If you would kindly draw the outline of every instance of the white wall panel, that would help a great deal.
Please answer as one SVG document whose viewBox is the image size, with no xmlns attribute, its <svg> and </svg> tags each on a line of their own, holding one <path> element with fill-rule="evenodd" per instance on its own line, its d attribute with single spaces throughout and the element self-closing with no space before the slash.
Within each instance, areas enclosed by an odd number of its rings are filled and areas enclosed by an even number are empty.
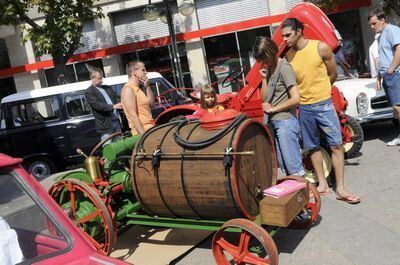
<svg viewBox="0 0 400 265">
<path fill-rule="evenodd" d="M 301 2 L 304 2 L 301 0 L 285 0 L 286 6 L 286 12 L 290 11 L 290 9 L 291 9 L 296 5 Z M 271 0 L 269 1 L 273 1 L 275 0 Z"/>
<path fill-rule="evenodd" d="M 142 12 L 144 7 L 138 8 L 129 10 L 112 14 L 114 27 L 117 41 L 118 45 L 146 40 L 165 36 L 169 36 L 168 25 L 163 23 L 159 19 L 150 22 L 145 20 Z M 171 3 L 171 7 L 174 15 L 173 17 L 175 28 L 176 34 L 181 32 L 179 15 L 177 9 L 176 3 L 174 4 Z"/>
<path fill-rule="evenodd" d="M 268 4 L 268 0 L 196 0 L 195 3 L 196 5 L 200 28 L 206 28 L 250 19 L 260 17 L 269 16 L 270 14 Z"/>
</svg>

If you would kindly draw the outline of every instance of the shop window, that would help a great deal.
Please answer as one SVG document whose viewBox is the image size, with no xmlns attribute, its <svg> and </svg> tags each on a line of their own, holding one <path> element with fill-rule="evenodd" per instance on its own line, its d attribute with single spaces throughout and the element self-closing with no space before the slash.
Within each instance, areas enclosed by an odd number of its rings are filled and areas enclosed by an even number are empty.
<svg viewBox="0 0 400 265">
<path fill-rule="evenodd" d="M 98 60 L 94 60 L 77 63 L 67 65 L 66 67 L 67 73 L 67 79 L 66 77 L 67 82 L 71 82 L 72 83 L 80 81 L 90 80 L 89 72 L 91 67 L 95 67 L 99 68 L 103 70 L 103 64 L 101 59 L 96 59 Z M 47 86 L 54 86 L 59 85 L 59 80 L 55 72 L 55 68 L 50 68 L 52 69 L 45 69 L 45 74 L 47 82 Z"/>
<path fill-rule="evenodd" d="M 243 80 L 253 65 L 254 64 L 254 60 L 252 56 L 252 48 L 257 36 L 265 36 L 270 37 L 270 31 L 269 27 L 263 27 L 259 28 L 253 29 L 213 37 L 204 39 L 204 44 L 206 52 L 208 65 L 210 73 L 211 82 L 216 90 L 220 93 L 224 93 L 234 91 L 238 91 L 239 87 L 243 86 L 244 82 L 237 83 L 233 79 L 228 86 L 224 88 L 222 86 L 222 82 L 231 72 L 238 70 L 242 67 L 244 68 L 244 73 L 241 78 Z"/>
<path fill-rule="evenodd" d="M 52 69 L 46 69 L 44 70 L 46 78 L 47 84 L 47 86 L 54 86 L 59 85 L 58 78 L 58 77 L 55 71 L 55 68 L 50 68 Z M 76 81 L 73 64 L 66 66 L 66 70 L 67 74 L 66 75 L 66 79 L 70 82 L 76 82 Z"/>
<path fill-rule="evenodd" d="M 81 81 L 90 80 L 89 72 L 92 67 L 95 67 L 103 70 L 103 64 L 101 59 L 97 59 L 99 60 L 95 60 L 87 61 L 83 62 L 74 64 L 75 68 L 76 78 L 77 76 L 77 81 Z"/>
<path fill-rule="evenodd" d="M 0 39 L 0 69 L 2 69 L 11 67 L 10 63 L 7 49 L 6 44 L 4 40 L 5 39 Z"/>
<path fill-rule="evenodd" d="M 343 69 L 343 67 L 337 67 L 338 71 L 338 74 L 351 75 L 355 75 L 359 72 L 365 72 L 366 70 L 364 50 L 362 37 L 360 33 L 362 32 L 361 27 L 361 23 L 358 9 L 345 12 L 329 15 L 329 18 L 340 33 L 343 39 L 342 47 L 340 51 L 347 63 L 351 67 L 347 67 L 350 69 Z M 348 70 L 348 73 L 345 71 Z"/>
<path fill-rule="evenodd" d="M 4 97 L 11 94 L 16 93 L 16 90 L 14 81 L 13 77 L 9 77 L 11 78 L 4 78 L 0 79 L 0 100 Z M 6 44 L 4 40 L 5 39 L 0 39 L 0 69 L 8 68 L 11 67 L 7 50 Z"/>
<path fill-rule="evenodd" d="M 210 76 L 211 82 L 215 89 L 221 94 L 227 92 L 233 91 L 237 91 L 238 88 L 236 84 L 232 82 L 231 83 L 230 87 L 224 88 L 222 87 L 221 83 L 229 73 L 239 68 L 240 66 L 240 62 L 238 48 L 235 33 L 232 33 L 224 35 L 216 36 L 204 39 L 204 44 L 206 53 Z"/>
<path fill-rule="evenodd" d="M 172 58 L 170 50 L 170 46 L 162 46 L 138 51 L 121 55 L 124 69 L 128 63 L 133 60 L 139 60 L 143 61 L 145 65 L 148 72 L 158 72 L 171 83 L 177 86 L 177 82 L 176 81 L 173 73 Z M 192 87 L 190 72 L 186 52 L 185 43 L 178 43 L 178 51 L 180 58 L 181 65 L 184 81 L 186 87 Z"/>
<path fill-rule="evenodd" d="M 0 100 L 4 97 L 14 93 L 16 93 L 15 83 L 14 82 L 14 78 L 12 77 L 8 78 L 6 78 L 0 79 Z"/>
<path fill-rule="evenodd" d="M 245 74 L 247 74 L 255 62 L 252 55 L 252 50 L 257 36 L 260 36 L 271 37 L 269 27 L 263 27 L 261 28 L 252 29 L 244 31 L 238 32 L 237 31 L 237 36 L 239 44 L 241 62 L 245 69 Z"/>
</svg>

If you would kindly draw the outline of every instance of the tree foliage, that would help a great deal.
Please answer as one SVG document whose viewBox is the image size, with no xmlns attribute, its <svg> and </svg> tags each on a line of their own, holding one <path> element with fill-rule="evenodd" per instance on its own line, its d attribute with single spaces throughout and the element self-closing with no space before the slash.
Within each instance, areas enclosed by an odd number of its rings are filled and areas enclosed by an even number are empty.
<svg viewBox="0 0 400 265">
<path fill-rule="evenodd" d="M 383 8 L 385 12 L 390 14 L 393 10 L 397 16 L 400 16 L 400 0 L 386 0 L 384 1 L 380 1 Z"/>
<path fill-rule="evenodd" d="M 335 9 L 337 6 L 338 5 L 345 2 L 348 2 L 349 0 L 313 0 L 306 0 L 306 2 L 309 2 L 314 4 L 321 8 L 321 9 L 330 11 Z"/>
<path fill-rule="evenodd" d="M 388 14 L 392 13 L 393 11 L 398 16 L 400 16 L 400 0 L 380 0 L 379 3 L 380 7 Z M 347 2 L 349 2 L 352 0 L 309 0 L 307 1 L 315 4 L 321 8 L 325 10 L 334 10 L 339 4 Z"/>
<path fill-rule="evenodd" d="M 82 32 L 85 22 L 104 17 L 100 7 L 94 8 L 93 5 L 97 0 L 2 0 L 0 3 L 0 25 L 16 25 L 21 28 L 22 36 L 24 42 L 29 40 L 33 43 L 37 56 L 48 54 L 52 55 L 56 69 L 57 74 L 66 73 L 65 68 L 65 64 L 78 48 L 82 46 L 80 42 Z M 32 14 L 37 13 L 45 20 L 34 20 Z"/>
</svg>

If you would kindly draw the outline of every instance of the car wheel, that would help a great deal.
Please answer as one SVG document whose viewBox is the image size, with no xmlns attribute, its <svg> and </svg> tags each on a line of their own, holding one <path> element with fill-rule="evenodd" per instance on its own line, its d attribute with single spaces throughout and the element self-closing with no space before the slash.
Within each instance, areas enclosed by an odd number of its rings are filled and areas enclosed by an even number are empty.
<svg viewBox="0 0 400 265">
<path fill-rule="evenodd" d="M 364 136 L 362 127 L 361 126 L 357 120 L 350 116 L 347 116 L 347 126 L 351 136 L 352 141 L 348 143 L 344 143 L 343 146 L 345 150 L 345 155 L 346 159 L 353 158 L 357 156 L 362 147 L 363 143 Z"/>
<path fill-rule="evenodd" d="M 29 173 L 33 175 L 36 179 L 43 179 L 48 177 L 52 174 L 56 172 L 56 167 L 55 163 L 51 160 L 45 157 L 38 157 L 36 158 L 32 158 L 24 162 L 25 167 Z"/>
</svg>

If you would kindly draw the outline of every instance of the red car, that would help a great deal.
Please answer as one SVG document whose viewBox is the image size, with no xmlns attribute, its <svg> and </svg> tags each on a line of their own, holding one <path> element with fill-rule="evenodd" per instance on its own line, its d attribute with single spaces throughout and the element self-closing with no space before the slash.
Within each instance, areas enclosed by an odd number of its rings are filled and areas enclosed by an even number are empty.
<svg viewBox="0 0 400 265">
<path fill-rule="evenodd" d="M 14 264 L 22 262 L 32 264 L 128 264 L 122 261 L 99 254 L 94 246 L 85 238 L 81 234 L 79 230 L 66 215 L 63 211 L 48 194 L 47 192 L 35 178 L 27 173 L 21 166 L 22 159 L 14 158 L 0 153 L 0 264 Z"/>
</svg>

